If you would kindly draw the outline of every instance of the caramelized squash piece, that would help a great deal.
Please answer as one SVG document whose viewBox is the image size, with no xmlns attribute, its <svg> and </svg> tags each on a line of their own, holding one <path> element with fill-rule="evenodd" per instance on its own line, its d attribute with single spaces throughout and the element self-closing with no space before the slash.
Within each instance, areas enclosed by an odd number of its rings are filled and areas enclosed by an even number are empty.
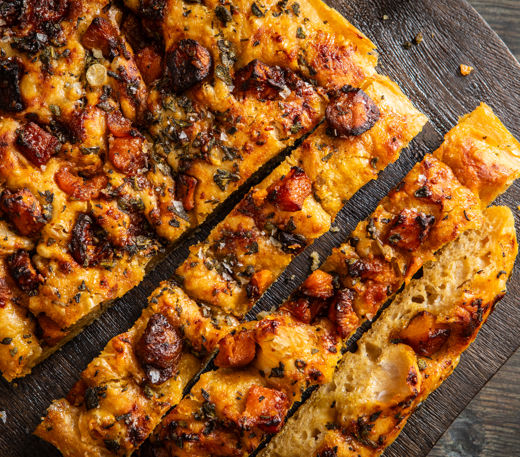
<svg viewBox="0 0 520 457">
<path fill-rule="evenodd" d="M 412 347 L 417 354 L 422 356 L 429 357 L 439 351 L 447 340 L 450 335 L 450 327 L 446 324 L 438 323 L 435 316 L 425 310 L 413 317 L 408 326 L 399 333 L 399 340 Z"/>
<path fill-rule="evenodd" d="M 233 334 L 231 333 L 225 336 L 219 343 L 219 351 L 215 359 L 215 365 L 219 367 L 241 367 L 247 365 L 252 362 L 256 354 L 256 343 L 253 332 L 246 330 L 242 330 Z"/>
<path fill-rule="evenodd" d="M 289 173 L 280 181 L 273 184 L 267 189 L 268 193 L 267 199 L 284 211 L 294 212 L 302 209 L 305 199 L 312 193 L 312 184 L 304 170 L 298 167 L 292 167 Z"/>
</svg>

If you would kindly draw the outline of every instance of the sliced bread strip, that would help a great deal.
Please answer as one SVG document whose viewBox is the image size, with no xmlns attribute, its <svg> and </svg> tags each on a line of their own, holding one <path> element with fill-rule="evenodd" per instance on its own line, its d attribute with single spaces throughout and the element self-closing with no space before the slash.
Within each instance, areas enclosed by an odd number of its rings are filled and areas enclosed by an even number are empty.
<svg viewBox="0 0 520 457">
<path fill-rule="evenodd" d="M 298 457 L 303 456 L 337 457 L 379 456 L 398 435 L 415 408 L 452 373 L 462 353 L 474 339 L 498 300 L 505 294 L 507 280 L 512 270 L 517 252 L 516 235 L 512 213 L 507 207 L 492 207 L 484 211 L 485 220 L 480 229 L 465 232 L 458 240 L 444 248 L 438 255 L 437 261 L 425 265 L 422 278 L 413 280 L 358 342 L 358 349 L 353 353 L 345 354 L 330 383 L 320 387 L 261 453 L 261 457 Z"/>
</svg>

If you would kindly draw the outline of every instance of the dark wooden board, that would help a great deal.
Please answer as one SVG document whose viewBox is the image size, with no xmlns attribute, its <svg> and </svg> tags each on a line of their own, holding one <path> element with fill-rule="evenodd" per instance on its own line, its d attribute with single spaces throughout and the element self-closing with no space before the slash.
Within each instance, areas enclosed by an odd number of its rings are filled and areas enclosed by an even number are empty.
<svg viewBox="0 0 520 457">
<path fill-rule="evenodd" d="M 337 217 L 339 232 L 326 234 L 294 261 L 286 272 L 264 296 L 260 305 L 267 308 L 275 305 L 302 281 L 309 272 L 309 253 L 316 249 L 323 261 L 333 245 L 339 244 L 358 221 L 368 215 L 390 188 L 398 182 L 422 155 L 438 146 L 444 133 L 455 124 L 459 116 L 474 109 L 482 100 L 488 103 L 516 136 L 520 138 L 520 122 L 515 115 L 520 103 L 520 66 L 497 36 L 465 1 L 437 0 L 329 0 L 331 4 L 368 35 L 378 46 L 381 56 L 380 70 L 390 75 L 421 110 L 430 117 L 431 122 L 397 163 L 387 169 L 377 181 L 369 184 L 357 194 Z M 12 385 L 0 380 L 0 410 L 6 410 L 6 424 L 0 423 L 0 457 L 47 457 L 59 455 L 53 447 L 30 435 L 41 415 L 52 399 L 65 395 L 84 367 L 103 347 L 110 338 L 127 329 L 138 316 L 147 296 L 161 280 L 167 278 L 184 258 L 189 244 L 205 236 L 212 224 L 210 223 L 203 230 L 179 244 L 139 287 L 129 293 L 79 336 L 35 369 L 33 374 Z M 414 416 L 398 440 L 387 452 L 387 456 L 424 457 L 453 420 L 488 380 L 520 345 L 520 317 L 516 311 L 516 304 L 520 291 L 520 273 L 517 265 L 506 296 L 483 329 L 476 342 L 464 355 L 458 369 Z M 520 201 L 520 182 L 499 200 L 513 209 L 519 226 L 517 205 Z M 477 70 L 467 78 L 458 76 L 458 67 L 462 62 L 471 65 Z M 420 30 L 425 38 L 422 43 L 407 50 L 401 45 L 412 40 Z M 212 223 L 224 216 L 225 207 Z"/>
</svg>

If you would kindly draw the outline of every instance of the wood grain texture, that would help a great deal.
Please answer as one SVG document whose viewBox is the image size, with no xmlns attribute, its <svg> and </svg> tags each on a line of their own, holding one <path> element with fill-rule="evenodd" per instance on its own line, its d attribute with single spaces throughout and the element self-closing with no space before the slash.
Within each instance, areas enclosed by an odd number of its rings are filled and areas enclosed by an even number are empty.
<svg viewBox="0 0 520 457">
<path fill-rule="evenodd" d="M 317 251 L 323 261 L 332 247 L 343 241 L 359 220 L 370 214 L 380 200 L 427 151 L 432 151 L 440 144 L 443 134 L 456 123 L 459 116 L 474 109 L 481 101 L 487 102 L 516 136 L 520 138 L 520 125 L 516 112 L 520 102 L 520 67 L 505 46 L 469 5 L 462 1 L 439 0 L 329 0 L 331 4 L 372 38 L 381 52 L 381 71 L 393 77 L 418 107 L 430 117 L 431 122 L 397 163 L 387 169 L 377 181 L 365 186 L 337 216 L 339 232 L 326 234 L 296 259 L 261 300 L 263 308 L 270 308 L 280 303 L 309 273 L 310 251 Z M 33 374 L 13 385 L 0 381 L 0 409 L 6 410 L 7 422 L 0 425 L 0 457 L 48 457 L 58 455 L 57 451 L 30 434 L 50 401 L 66 393 L 86 365 L 103 347 L 109 338 L 127 329 L 139 314 L 147 296 L 160 280 L 168 277 L 185 257 L 188 245 L 196 239 L 203 239 L 211 226 L 211 222 L 193 237 L 180 243 L 140 286 L 128 294 L 78 337 L 34 370 Z M 395 445 L 387 452 L 387 456 L 412 457 L 426 455 L 440 436 L 486 382 L 519 346 L 520 322 L 516 302 L 520 292 L 520 274 L 517 266 L 506 296 L 484 328 L 476 342 L 465 355 L 457 371 L 424 405 L 412 419 Z M 520 182 L 499 200 L 514 209 L 519 225 L 517 206 L 520 199 Z M 458 72 L 460 62 L 475 66 L 476 71 L 468 77 L 462 78 Z M 425 37 L 422 43 L 407 50 L 402 44 L 412 39 L 421 31 Z M 224 217 L 225 209 L 218 216 Z"/>
<path fill-rule="evenodd" d="M 488 23 L 499 35 L 517 58 L 520 56 L 520 29 L 519 25 L 520 19 L 520 2 L 517 0 L 470 0 L 471 5 L 481 14 Z"/>
<path fill-rule="evenodd" d="M 520 447 L 520 400 L 518 379 L 520 379 L 520 353 L 518 350 L 484 388 L 479 393 L 448 429 L 427 457 L 475 457 L 518 456 Z"/>
</svg>

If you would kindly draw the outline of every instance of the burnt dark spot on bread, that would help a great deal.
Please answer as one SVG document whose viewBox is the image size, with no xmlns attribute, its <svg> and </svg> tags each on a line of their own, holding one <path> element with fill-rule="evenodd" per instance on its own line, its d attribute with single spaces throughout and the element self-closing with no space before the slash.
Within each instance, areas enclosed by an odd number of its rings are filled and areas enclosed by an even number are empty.
<svg viewBox="0 0 520 457">
<path fill-rule="evenodd" d="M 21 95 L 20 86 L 20 80 L 22 75 L 23 69 L 21 62 L 15 58 L 9 58 L 5 59 L 0 59 L 0 110 L 8 112 L 19 112 L 24 110 L 24 103 Z"/>
<path fill-rule="evenodd" d="M 39 285 L 44 282 L 44 277 L 37 271 L 32 262 L 28 252 L 24 250 L 20 250 L 8 257 L 8 267 L 11 274 L 22 291 L 26 292 L 29 295 L 36 295 Z"/>
<path fill-rule="evenodd" d="M 197 179 L 191 176 L 184 174 L 179 174 L 176 180 L 176 196 L 182 203 L 185 210 L 188 211 L 192 210 L 195 206 L 195 192 L 198 181 Z"/>
<path fill-rule="evenodd" d="M 180 93 L 194 86 L 204 80 L 209 74 L 212 63 L 212 58 L 210 52 L 196 40 L 190 39 L 183 39 L 176 43 L 168 52 L 166 56 L 166 61 L 171 81 L 171 87 L 175 93 Z"/>
<path fill-rule="evenodd" d="M 178 364 L 182 353 L 182 339 L 178 331 L 171 325 L 166 317 L 159 313 L 155 313 L 150 318 L 143 334 L 137 343 L 135 350 L 137 357 L 143 368 L 148 379 L 151 384 L 161 384 L 172 377 L 176 373 Z"/>
<path fill-rule="evenodd" d="M 25 157 L 36 166 L 41 166 L 46 164 L 50 159 L 54 155 L 60 150 L 61 144 L 57 138 L 40 127 L 35 122 L 30 122 L 18 130 L 17 144 L 20 150 Z"/>
<path fill-rule="evenodd" d="M 354 294 L 352 290 L 348 289 L 342 289 L 337 291 L 333 298 L 329 308 L 328 315 L 329 319 L 336 325 L 337 331 L 341 338 L 346 338 L 359 326 L 359 318 L 353 308 L 354 298 Z"/>
<path fill-rule="evenodd" d="M 20 234 L 31 237 L 37 235 L 45 224 L 46 220 L 42 211 L 42 206 L 36 197 L 26 188 L 15 191 L 5 189 L 0 196 L 0 208 L 9 219 L 15 226 Z"/>
<path fill-rule="evenodd" d="M 411 251 L 417 249 L 426 238 L 430 232 L 435 222 L 435 217 L 413 209 L 403 209 L 394 219 L 387 234 L 386 239 L 387 243 L 393 246 L 405 249 Z"/>
<path fill-rule="evenodd" d="M 326 110 L 326 118 L 328 126 L 327 132 L 330 136 L 343 138 L 347 138 L 353 136 L 358 136 L 372 128 L 380 116 L 380 112 L 377 106 L 369 96 L 362 90 L 346 86 L 332 96 L 331 100 Z"/>
<path fill-rule="evenodd" d="M 99 49 L 105 58 L 111 60 L 115 57 L 121 54 L 124 55 L 126 51 L 118 30 L 115 25 L 108 20 L 102 17 L 95 17 L 92 21 L 81 39 L 81 43 L 85 48 L 90 50 L 95 49 Z"/>
<path fill-rule="evenodd" d="M 279 66 L 270 66 L 256 59 L 237 71 L 233 81 L 235 88 L 234 93 L 237 95 L 248 95 L 260 100 L 272 100 L 278 97 L 280 92 L 286 87 L 284 72 Z"/>
<path fill-rule="evenodd" d="M 76 262 L 84 267 L 89 267 L 97 265 L 101 262 L 106 261 L 112 257 L 112 250 L 110 245 L 97 226 L 92 218 L 88 214 L 80 213 L 77 218 L 73 228 L 69 245 L 69 249 L 70 253 Z"/>
</svg>

